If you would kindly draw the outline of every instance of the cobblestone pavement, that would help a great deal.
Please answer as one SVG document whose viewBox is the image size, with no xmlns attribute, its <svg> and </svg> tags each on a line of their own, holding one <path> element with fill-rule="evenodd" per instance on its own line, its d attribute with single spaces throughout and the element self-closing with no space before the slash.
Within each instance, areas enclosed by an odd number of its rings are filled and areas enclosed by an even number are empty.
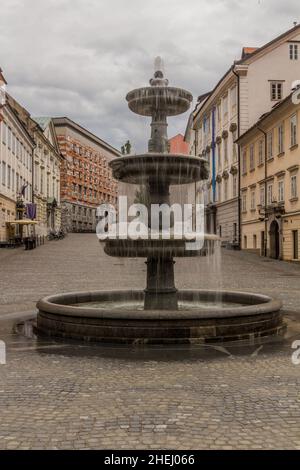
<svg viewBox="0 0 300 470">
<path fill-rule="evenodd" d="M 145 267 L 142 260 L 120 260 L 106 257 L 99 247 L 94 235 L 70 235 L 62 241 L 53 241 L 32 251 L 14 250 L 0 250 L 0 339 L 5 341 L 7 349 L 6 365 L 0 365 L 0 449 L 13 449 L 141 448 L 148 449 L 253 449 L 300 449 L 300 366 L 293 365 L 291 359 L 293 339 L 300 339 L 300 265 L 262 259 L 252 254 L 226 251 L 222 252 L 222 263 L 205 259 L 195 261 L 182 260 L 176 264 L 177 286 L 188 288 L 212 288 L 219 287 L 268 293 L 283 300 L 289 326 L 287 338 L 258 345 L 242 345 L 178 347 L 151 347 L 143 348 L 106 346 L 37 338 L 32 331 L 32 322 L 24 321 L 34 310 L 35 302 L 42 296 L 56 292 L 89 289 L 143 287 L 145 280 Z"/>
</svg>

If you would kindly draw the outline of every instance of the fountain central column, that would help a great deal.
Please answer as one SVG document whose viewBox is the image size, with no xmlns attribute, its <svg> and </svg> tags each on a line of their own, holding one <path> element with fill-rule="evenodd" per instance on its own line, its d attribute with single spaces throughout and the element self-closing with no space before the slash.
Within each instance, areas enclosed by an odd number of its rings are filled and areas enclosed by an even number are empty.
<svg viewBox="0 0 300 470">
<path fill-rule="evenodd" d="M 162 246 L 160 253 L 156 256 L 149 256 L 146 261 L 147 269 L 147 283 L 145 291 L 144 309 L 149 310 L 156 310 L 160 309 L 165 310 L 171 309 L 175 311 L 178 307 L 177 290 L 175 286 L 174 271 L 175 260 L 165 252 Z M 149 182 L 148 188 L 150 207 L 148 207 L 149 213 L 149 219 L 148 224 L 151 229 L 151 204 L 165 204 L 170 205 L 169 184 L 167 180 L 159 180 L 155 181 Z M 159 230 L 161 233 L 162 227 L 162 218 L 159 221 Z M 170 225 L 173 226 L 173 219 L 170 213 Z"/>
</svg>

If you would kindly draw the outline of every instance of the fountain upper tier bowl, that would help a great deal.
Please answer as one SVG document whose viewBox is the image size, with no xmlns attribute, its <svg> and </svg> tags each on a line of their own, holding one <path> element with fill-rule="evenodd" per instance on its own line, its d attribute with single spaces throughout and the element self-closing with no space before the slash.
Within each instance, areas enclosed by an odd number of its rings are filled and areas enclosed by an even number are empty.
<svg viewBox="0 0 300 470">
<path fill-rule="evenodd" d="M 126 97 L 130 110 L 140 115 L 147 116 L 152 116 L 157 111 L 163 111 L 165 116 L 174 116 L 182 113 L 188 110 L 193 99 L 192 94 L 185 90 L 180 88 L 161 86 L 163 87 L 147 87 L 136 89 L 128 93 Z"/>
<path fill-rule="evenodd" d="M 135 240 L 131 239 L 107 239 L 106 238 L 104 252 L 110 256 L 121 257 L 144 257 L 142 258 L 152 257 L 159 258 L 163 256 L 167 258 L 174 257 L 194 257 L 205 256 L 209 253 L 214 253 L 214 244 L 219 239 L 216 235 L 204 234 L 204 243 L 197 246 L 195 239 L 191 240 L 177 239 L 173 238 L 169 239 L 139 239 Z M 186 245 L 191 242 L 195 242 L 192 248 Z"/>
<path fill-rule="evenodd" d="M 118 157 L 110 162 L 109 165 L 112 168 L 113 176 L 116 180 L 127 183 L 136 184 L 145 184 L 151 181 L 164 181 L 170 185 L 186 184 L 195 182 L 209 178 L 209 173 L 208 162 L 203 158 L 177 154 L 146 153 L 141 155 L 127 156 Z"/>
</svg>

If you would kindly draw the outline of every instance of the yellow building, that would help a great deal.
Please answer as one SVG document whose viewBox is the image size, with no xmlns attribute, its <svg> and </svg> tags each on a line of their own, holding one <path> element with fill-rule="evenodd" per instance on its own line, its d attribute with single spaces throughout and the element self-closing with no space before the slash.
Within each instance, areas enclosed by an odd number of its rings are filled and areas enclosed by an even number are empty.
<svg viewBox="0 0 300 470">
<path fill-rule="evenodd" d="M 246 132 L 236 141 L 240 144 L 241 201 L 242 245 L 243 249 L 256 251 L 262 255 L 285 260 L 300 260 L 300 254 L 300 173 L 299 168 L 300 162 L 299 131 L 300 109 L 300 89 L 298 88 L 286 98 L 273 107 L 271 111 L 265 114 Z"/>
</svg>

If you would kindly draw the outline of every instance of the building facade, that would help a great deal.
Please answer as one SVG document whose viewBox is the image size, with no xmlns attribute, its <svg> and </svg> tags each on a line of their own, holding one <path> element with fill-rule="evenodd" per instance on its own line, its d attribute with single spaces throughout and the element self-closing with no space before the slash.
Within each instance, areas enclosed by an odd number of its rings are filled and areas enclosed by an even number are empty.
<svg viewBox="0 0 300 470">
<path fill-rule="evenodd" d="M 300 115 L 300 88 L 298 94 L 299 99 L 296 105 L 290 95 L 259 120 L 245 133 L 240 137 L 239 141 L 241 152 L 241 190 L 242 232 L 242 248 L 275 258 L 286 260 L 300 260 L 300 146 L 300 133 L 299 129 Z"/>
<path fill-rule="evenodd" d="M 34 218 L 38 223 L 35 227 L 35 233 L 39 236 L 46 236 L 52 231 L 59 231 L 61 226 L 60 187 L 60 168 L 62 159 L 59 148 L 54 126 L 51 118 L 47 117 L 33 118 L 27 110 L 11 96 L 7 93 L 7 101 L 24 126 L 34 142 L 32 177 L 32 200 L 35 210 Z"/>
<path fill-rule="evenodd" d="M 36 146 L 34 152 L 34 169 L 33 173 L 34 187 L 33 199 L 36 206 L 36 219 L 38 223 L 37 229 L 38 235 L 46 235 L 50 232 L 60 230 L 61 226 L 60 186 L 60 169 L 62 162 L 62 157 L 60 153 L 54 125 L 52 119 L 48 117 L 35 117 L 32 121 L 32 133 Z"/>
<path fill-rule="evenodd" d="M 68 118 L 65 117 L 61 118 L 53 118 L 56 133 L 60 151 L 63 157 L 61 169 L 61 194 L 62 216 L 62 225 L 65 230 L 69 232 L 91 232 L 96 230 L 96 210 L 99 204 L 104 203 L 116 203 L 118 190 L 117 183 L 112 177 L 112 173 L 108 165 L 110 160 L 120 156 L 120 152 L 90 132 Z"/>
<path fill-rule="evenodd" d="M 32 172 L 33 152 L 35 145 L 31 137 L 14 111 L 7 102 L 1 106 L 0 115 L 0 241 L 7 241 L 11 236 L 7 222 L 14 221 L 17 217 L 16 205 L 19 197 L 25 205 L 32 202 Z"/>
<path fill-rule="evenodd" d="M 241 59 L 234 62 L 212 91 L 202 96 L 193 114 L 191 154 L 201 156 L 209 160 L 211 177 L 209 181 L 200 183 L 197 192 L 199 199 L 207 203 L 207 222 L 208 228 L 220 235 L 224 245 L 240 246 L 241 237 L 240 202 L 240 155 L 235 140 L 255 123 L 263 113 L 267 112 L 277 103 L 285 97 L 289 95 L 293 81 L 299 79 L 300 59 L 300 25 L 296 25 L 291 29 L 267 44 L 259 48 L 244 48 Z"/>
<path fill-rule="evenodd" d="M 178 134 L 169 139 L 168 144 L 169 153 L 173 154 L 173 153 L 177 154 L 181 154 L 188 155 L 189 153 L 189 143 L 184 140 L 184 136 L 182 134 Z"/>
</svg>

